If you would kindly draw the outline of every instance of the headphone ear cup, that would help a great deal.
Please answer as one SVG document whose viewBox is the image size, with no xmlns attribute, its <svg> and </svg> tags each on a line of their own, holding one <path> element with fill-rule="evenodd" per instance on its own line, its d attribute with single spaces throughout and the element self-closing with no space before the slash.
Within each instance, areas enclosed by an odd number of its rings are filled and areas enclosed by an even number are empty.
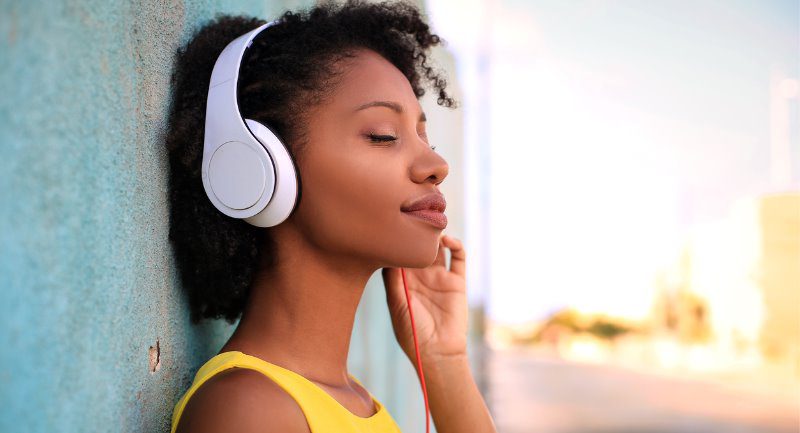
<svg viewBox="0 0 800 433">
<path fill-rule="evenodd" d="M 258 227 L 269 227 L 277 225 L 286 220 L 294 209 L 298 198 L 298 172 L 286 146 L 274 132 L 260 122 L 250 119 L 245 119 L 245 123 L 252 134 L 262 146 L 266 166 L 273 168 L 274 188 L 271 192 L 271 196 L 264 207 L 251 217 L 243 218 L 247 222 Z"/>
</svg>

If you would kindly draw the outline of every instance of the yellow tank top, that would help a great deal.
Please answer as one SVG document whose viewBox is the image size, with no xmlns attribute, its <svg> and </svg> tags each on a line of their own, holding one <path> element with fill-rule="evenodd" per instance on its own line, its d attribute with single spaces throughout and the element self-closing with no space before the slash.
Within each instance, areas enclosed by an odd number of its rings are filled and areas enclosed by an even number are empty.
<svg viewBox="0 0 800 433">
<path fill-rule="evenodd" d="M 352 413 L 324 390 L 298 373 L 292 371 L 239 351 L 227 351 L 216 355 L 201 366 L 189 388 L 175 405 L 172 416 L 171 433 L 175 432 L 180 417 L 190 397 L 203 383 L 217 373 L 232 367 L 250 368 L 259 371 L 274 381 L 292 396 L 302 409 L 312 433 L 402 433 L 398 426 L 385 407 L 370 393 L 377 412 L 369 417 L 362 417 Z M 361 385 L 360 381 L 350 374 L 351 378 Z"/>
</svg>

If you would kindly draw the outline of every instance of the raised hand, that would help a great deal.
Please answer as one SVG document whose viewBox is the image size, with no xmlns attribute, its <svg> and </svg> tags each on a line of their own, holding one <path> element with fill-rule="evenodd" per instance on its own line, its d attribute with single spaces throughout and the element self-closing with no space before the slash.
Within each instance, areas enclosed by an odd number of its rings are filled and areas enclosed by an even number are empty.
<svg viewBox="0 0 800 433">
<path fill-rule="evenodd" d="M 466 293 L 465 272 L 465 251 L 461 241 L 448 235 L 441 235 L 439 242 L 438 254 L 433 264 L 425 268 L 404 268 L 417 335 L 421 358 L 432 362 L 453 357 L 466 357 L 467 344 L 468 308 Z M 410 318 L 400 268 L 383 268 L 382 275 L 386 287 L 387 303 L 390 313 L 395 337 L 404 352 L 413 363 L 416 358 Z M 450 270 L 446 268 L 445 248 L 449 248 L 451 252 Z"/>
</svg>

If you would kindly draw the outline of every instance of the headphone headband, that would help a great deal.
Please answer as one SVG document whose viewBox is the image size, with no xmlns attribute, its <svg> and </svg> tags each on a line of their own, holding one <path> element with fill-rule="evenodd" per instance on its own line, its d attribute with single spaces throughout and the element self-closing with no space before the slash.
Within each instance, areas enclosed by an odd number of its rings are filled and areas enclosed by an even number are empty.
<svg viewBox="0 0 800 433">
<path fill-rule="evenodd" d="M 251 135 L 239 110 L 237 95 L 237 86 L 241 63 L 246 49 L 250 47 L 254 38 L 264 29 L 277 23 L 280 20 L 274 20 L 232 40 L 223 50 L 215 63 L 211 77 L 208 95 L 205 135 L 204 158 L 206 152 L 212 153 L 223 144 L 218 138 L 224 134 L 224 138 L 230 138 L 242 135 Z"/>
</svg>

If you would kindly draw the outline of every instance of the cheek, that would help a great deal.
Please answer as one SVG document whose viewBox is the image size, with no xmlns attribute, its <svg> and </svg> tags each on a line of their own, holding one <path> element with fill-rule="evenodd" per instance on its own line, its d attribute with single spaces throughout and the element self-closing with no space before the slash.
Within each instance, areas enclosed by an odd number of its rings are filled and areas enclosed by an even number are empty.
<svg viewBox="0 0 800 433">
<path fill-rule="evenodd" d="M 397 229 L 401 219 L 400 207 L 410 189 L 410 181 L 404 173 L 401 163 L 366 155 L 362 158 L 340 157 L 329 155 L 323 164 L 315 164 L 311 160 L 303 172 L 303 200 L 301 204 L 304 214 L 311 218 L 310 225 L 323 232 L 318 235 L 335 239 L 341 244 L 343 240 L 354 241 L 354 237 L 374 241 L 375 237 Z"/>
<path fill-rule="evenodd" d="M 390 156 L 367 148 L 360 157 L 327 154 L 309 162 L 303 169 L 303 196 L 299 210 L 304 230 L 312 236 L 314 242 L 328 251 L 365 257 L 382 262 L 389 266 L 423 267 L 430 265 L 435 258 L 438 250 L 438 230 L 405 215 L 400 210 L 401 204 L 419 193 L 420 187 L 412 182 L 408 175 L 407 166 L 400 155 L 394 154 Z"/>
</svg>

